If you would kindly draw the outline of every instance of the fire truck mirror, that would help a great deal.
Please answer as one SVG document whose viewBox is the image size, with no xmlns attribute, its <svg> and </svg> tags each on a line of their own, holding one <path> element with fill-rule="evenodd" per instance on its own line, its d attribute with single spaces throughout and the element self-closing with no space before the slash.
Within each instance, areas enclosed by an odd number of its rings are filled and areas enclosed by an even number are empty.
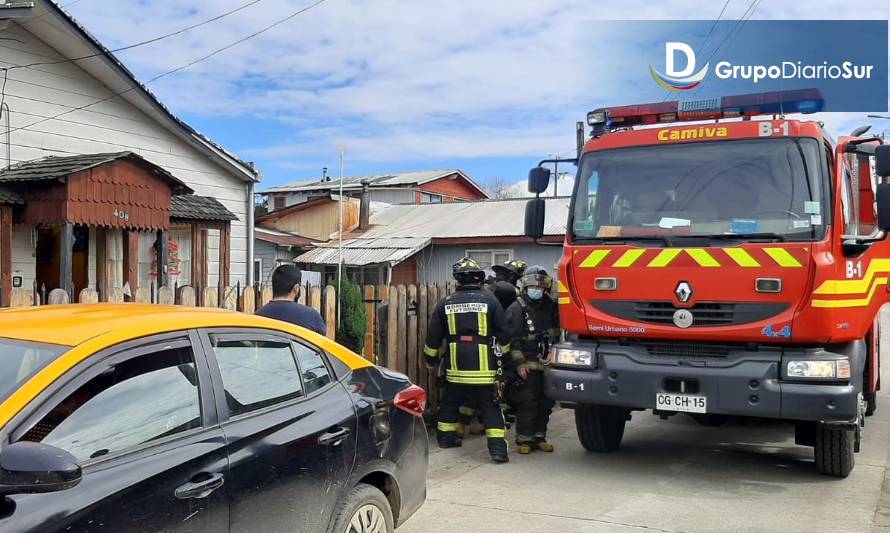
<svg viewBox="0 0 890 533">
<path fill-rule="evenodd" d="M 885 177 L 890 176 L 890 145 L 881 145 L 876 147 L 875 152 L 875 171 L 878 176 Z"/>
<path fill-rule="evenodd" d="M 528 175 L 528 190 L 530 193 L 539 194 L 546 192 L 549 186 L 550 176 L 551 173 L 549 168 L 542 167 L 538 166 L 531 169 Z"/>
<path fill-rule="evenodd" d="M 544 232 L 545 210 L 545 200 L 540 198 L 536 198 L 528 201 L 525 212 L 525 235 L 532 238 L 537 239 L 543 236 Z M 887 199 L 890 200 L 890 195 Z"/>
<path fill-rule="evenodd" d="M 890 183 L 883 183 L 878 185 L 877 184 L 876 198 L 878 225 L 882 231 L 890 231 Z"/>
</svg>

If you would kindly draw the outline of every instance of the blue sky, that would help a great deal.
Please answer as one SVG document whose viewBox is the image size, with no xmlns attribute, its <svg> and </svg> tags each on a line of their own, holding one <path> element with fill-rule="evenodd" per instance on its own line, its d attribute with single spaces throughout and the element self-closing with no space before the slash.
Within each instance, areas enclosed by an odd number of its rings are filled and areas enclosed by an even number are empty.
<svg viewBox="0 0 890 533">
<path fill-rule="evenodd" d="M 574 146 L 574 123 L 597 106 L 636 103 L 643 90 L 621 73 L 642 67 L 632 58 L 613 55 L 607 40 L 589 39 L 589 32 L 613 19 L 715 19 L 724 5 L 719 0 L 624 0 L 620 1 L 492 0 L 486 1 L 328 0 L 320 6 L 263 35 L 150 86 L 171 109 L 201 131 L 245 159 L 255 161 L 265 176 L 261 188 L 318 176 L 325 165 L 337 173 L 337 144 L 346 145 L 346 174 L 354 174 L 459 167 L 484 185 L 499 177 L 510 183 L 522 183 L 528 168 L 549 154 L 570 156 Z M 73 0 L 67 9 L 110 49 L 154 37 L 214 16 L 247 2 L 243 0 Z M 171 39 L 120 53 L 121 59 L 144 80 L 235 41 L 309 4 L 311 0 L 264 0 L 240 13 Z M 827 18 L 850 11 L 844 0 L 730 0 L 722 19 L 738 19 L 755 3 L 754 19 L 794 19 Z M 869 121 L 863 115 L 838 113 L 820 116 L 837 134 Z M 853 16 L 890 19 L 890 5 L 875 4 Z M 604 73 L 584 73 L 584 57 L 602 57 Z"/>
</svg>

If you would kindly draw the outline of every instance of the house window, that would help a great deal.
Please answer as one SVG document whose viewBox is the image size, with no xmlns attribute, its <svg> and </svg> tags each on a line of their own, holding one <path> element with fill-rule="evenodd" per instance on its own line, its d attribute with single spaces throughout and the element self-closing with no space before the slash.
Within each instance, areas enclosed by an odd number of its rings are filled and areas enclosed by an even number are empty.
<svg viewBox="0 0 890 533">
<path fill-rule="evenodd" d="M 264 281 L 263 278 L 262 258 L 255 258 L 254 263 L 254 273 L 253 277 L 254 283 L 258 283 L 262 285 Z"/>
<path fill-rule="evenodd" d="M 423 192 L 421 195 L 421 203 L 443 203 L 443 196 L 439 194 L 435 194 Z"/>
<path fill-rule="evenodd" d="M 501 264 L 512 259 L 513 257 L 513 250 L 466 250 L 466 256 L 478 262 L 480 266 L 484 269 L 490 268 L 494 265 Z"/>
<path fill-rule="evenodd" d="M 273 199 L 273 209 L 281 209 L 286 207 L 286 197 L 282 195 L 280 196 L 274 196 Z"/>
</svg>

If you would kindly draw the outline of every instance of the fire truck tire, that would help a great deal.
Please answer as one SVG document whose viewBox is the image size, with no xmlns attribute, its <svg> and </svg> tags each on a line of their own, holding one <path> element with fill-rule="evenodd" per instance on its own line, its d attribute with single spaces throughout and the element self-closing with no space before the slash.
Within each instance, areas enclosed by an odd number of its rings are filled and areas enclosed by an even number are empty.
<svg viewBox="0 0 890 533">
<path fill-rule="evenodd" d="M 586 450 L 601 453 L 606 453 L 616 450 L 620 446 L 629 412 L 627 409 L 601 405 L 580 405 L 575 408 L 575 416 L 576 426 L 580 442 Z"/>
<path fill-rule="evenodd" d="M 819 425 L 816 431 L 816 438 L 814 450 L 816 466 L 819 473 L 830 476 L 844 478 L 850 474 L 855 464 L 854 450 L 855 446 L 855 432 L 848 429 L 838 428 L 833 428 L 829 426 Z"/>
</svg>

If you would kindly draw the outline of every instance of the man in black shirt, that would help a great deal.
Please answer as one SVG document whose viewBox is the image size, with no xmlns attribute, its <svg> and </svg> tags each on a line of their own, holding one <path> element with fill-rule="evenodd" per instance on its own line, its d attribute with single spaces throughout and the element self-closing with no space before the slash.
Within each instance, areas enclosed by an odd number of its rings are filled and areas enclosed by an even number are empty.
<svg viewBox="0 0 890 533">
<path fill-rule="evenodd" d="M 312 308 L 298 303 L 301 286 L 301 272 L 295 265 L 281 265 L 275 269 L 272 275 L 272 281 L 273 299 L 256 312 L 257 315 L 291 323 L 311 330 L 321 335 L 326 335 L 327 328 L 319 312 Z"/>
</svg>

